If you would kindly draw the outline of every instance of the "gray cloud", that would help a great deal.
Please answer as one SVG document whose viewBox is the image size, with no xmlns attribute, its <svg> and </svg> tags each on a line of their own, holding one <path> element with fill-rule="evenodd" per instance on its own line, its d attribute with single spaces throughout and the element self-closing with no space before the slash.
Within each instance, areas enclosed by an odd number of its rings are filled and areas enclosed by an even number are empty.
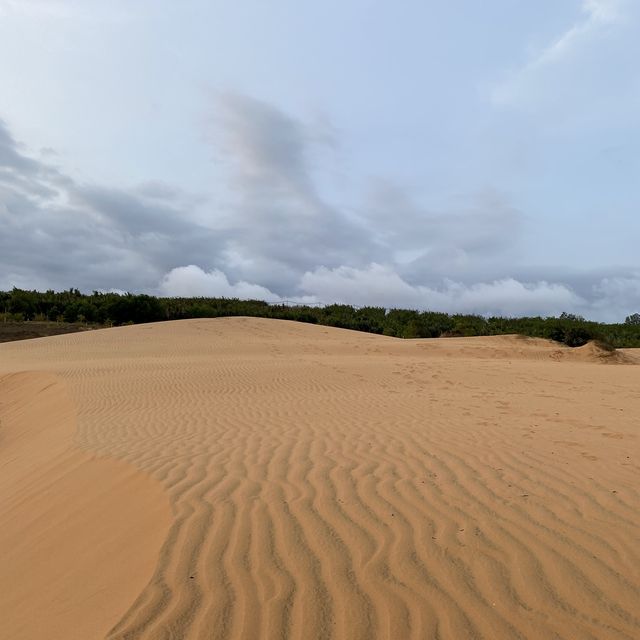
<svg viewBox="0 0 640 640">
<path fill-rule="evenodd" d="M 229 188 L 233 195 L 231 209 L 227 212 L 229 267 L 236 277 L 263 278 L 268 286 L 292 286 L 301 272 L 321 264 L 336 266 L 349 261 L 364 263 L 372 257 L 374 248 L 370 231 L 346 216 L 340 209 L 318 193 L 311 170 L 311 157 L 318 144 L 325 144 L 325 132 L 288 116 L 268 104 L 243 96 L 227 94 L 219 96 L 214 143 L 230 160 Z"/>
<path fill-rule="evenodd" d="M 221 297 L 247 299 L 256 299 L 274 303 L 282 302 L 283 298 L 263 286 L 243 281 L 231 283 L 225 273 L 217 269 L 212 270 L 207 272 L 194 264 L 173 269 L 164 276 L 159 288 L 163 295 L 190 297 Z"/>
<path fill-rule="evenodd" d="M 427 249 L 432 245 L 453 244 L 471 254 L 481 255 L 502 248 L 517 235 L 520 216 L 518 212 L 507 204 L 500 194 L 491 192 L 477 194 L 445 212 L 433 211 L 414 201 L 407 190 L 386 181 L 377 180 L 373 185 L 362 213 L 375 227 L 384 244 L 392 246 L 400 245 L 404 248 Z"/>
<path fill-rule="evenodd" d="M 414 200 L 408 190 L 386 181 L 379 180 L 374 183 L 363 208 L 362 215 L 373 230 L 379 246 L 378 261 L 387 261 L 393 255 L 400 271 L 409 282 L 416 283 L 436 282 L 444 277 L 465 280 L 471 275 L 475 278 L 491 275 L 493 271 L 503 269 L 507 260 L 516 258 L 516 251 L 522 228 L 522 215 L 498 193 L 489 190 L 459 199 L 444 211 L 434 211 Z"/>
<path fill-rule="evenodd" d="M 73 285 L 82 288 L 152 289 L 168 270 L 182 264 L 186 255 L 204 265 L 209 265 L 218 245 L 216 233 L 190 221 L 188 214 L 189 199 L 181 200 L 178 192 L 168 187 L 163 191 L 157 184 L 151 194 L 148 187 L 129 192 L 118 189 L 78 184 L 51 165 L 29 156 L 12 137 L 4 123 L 0 123 L 0 285 L 5 288 L 15 285 L 65 288 Z"/>
<path fill-rule="evenodd" d="M 312 161 L 326 141 L 326 123 L 321 130 L 284 114 L 268 104 L 243 96 L 228 94 L 219 97 L 214 143 L 229 160 L 229 187 L 234 196 L 228 212 L 226 269 L 236 278 L 260 281 L 272 289 L 293 288 L 303 272 L 311 271 L 320 265 L 331 269 L 346 265 L 363 268 L 372 263 L 398 262 L 404 277 L 410 280 L 455 275 L 468 271 L 471 264 L 477 269 L 479 262 L 491 263 L 496 252 L 504 252 L 518 235 L 521 217 L 500 195 L 489 191 L 462 199 L 446 212 L 433 211 L 413 200 L 408 190 L 382 179 L 372 179 L 370 189 L 361 206 L 348 210 L 319 193 L 317 185 L 320 181 Z"/>
<path fill-rule="evenodd" d="M 0 288 L 20 287 L 136 290 L 167 295 L 216 295 L 258 298 L 276 302 L 285 299 L 438 309 L 447 311 L 513 315 L 556 314 L 564 310 L 617 321 L 640 308 L 640 274 L 622 268 L 593 273 L 519 265 L 517 258 L 523 216 L 502 194 L 490 190 L 457 199 L 445 208 L 428 207 L 406 188 L 383 179 L 371 179 L 371 188 L 359 207 L 346 208 L 321 191 L 317 155 L 327 148 L 326 125 L 320 129 L 282 113 L 271 105 L 239 95 L 220 96 L 212 142 L 220 155 L 226 157 L 226 183 L 217 184 L 217 191 L 229 195 L 215 200 L 184 193 L 172 185 L 150 182 L 127 189 L 77 182 L 45 159 L 34 157 L 14 140 L 5 124 L 0 122 Z"/>
</svg>

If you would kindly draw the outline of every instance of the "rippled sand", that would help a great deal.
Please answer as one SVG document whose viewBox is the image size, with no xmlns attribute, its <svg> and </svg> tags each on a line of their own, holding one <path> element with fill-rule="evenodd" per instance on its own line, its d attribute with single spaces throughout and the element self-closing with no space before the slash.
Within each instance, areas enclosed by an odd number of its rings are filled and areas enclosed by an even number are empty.
<svg viewBox="0 0 640 640">
<path fill-rule="evenodd" d="M 543 341 L 509 337 L 409 341 L 276 320 L 229 318 L 135 326 L 0 345 L 0 638 L 9 640 L 241 638 L 352 639 L 632 639 L 640 637 L 640 370 L 634 350 L 610 355 L 592 346 L 572 351 Z"/>
</svg>

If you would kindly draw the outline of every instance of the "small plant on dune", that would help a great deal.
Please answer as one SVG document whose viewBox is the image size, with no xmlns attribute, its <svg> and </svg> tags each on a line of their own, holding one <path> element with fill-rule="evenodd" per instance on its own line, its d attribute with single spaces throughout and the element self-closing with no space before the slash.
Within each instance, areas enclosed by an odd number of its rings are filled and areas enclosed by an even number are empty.
<svg viewBox="0 0 640 640">
<path fill-rule="evenodd" d="M 596 339 L 594 342 L 595 346 L 600 349 L 607 352 L 613 352 L 617 349 L 611 343 L 604 339 Z"/>
</svg>

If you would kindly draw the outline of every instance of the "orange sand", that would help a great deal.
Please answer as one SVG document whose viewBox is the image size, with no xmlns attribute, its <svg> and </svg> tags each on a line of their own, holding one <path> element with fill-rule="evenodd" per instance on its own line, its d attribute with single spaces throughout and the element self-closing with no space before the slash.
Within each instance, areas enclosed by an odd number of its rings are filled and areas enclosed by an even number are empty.
<svg viewBox="0 0 640 640">
<path fill-rule="evenodd" d="M 640 369 L 634 349 L 609 355 L 590 345 L 574 351 L 540 340 L 507 337 L 409 341 L 276 320 L 232 318 L 133 326 L 0 345 L 0 639 L 5 640 L 259 638 L 331 639 L 632 639 L 640 637 Z"/>
</svg>

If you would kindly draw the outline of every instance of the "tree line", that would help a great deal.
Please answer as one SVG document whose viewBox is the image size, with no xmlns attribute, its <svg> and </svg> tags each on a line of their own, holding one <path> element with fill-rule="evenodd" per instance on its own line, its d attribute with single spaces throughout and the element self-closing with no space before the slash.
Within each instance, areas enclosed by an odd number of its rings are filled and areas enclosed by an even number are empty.
<svg viewBox="0 0 640 640">
<path fill-rule="evenodd" d="M 291 320 L 405 338 L 427 338 L 461 336 L 482 336 L 514 334 L 551 339 L 573 347 L 595 340 L 613 348 L 624 347 L 640 347 L 640 314 L 634 314 L 627 317 L 624 323 L 606 324 L 587 320 L 574 314 L 564 313 L 557 317 L 487 317 L 469 314 L 458 314 L 377 307 L 355 307 L 343 304 L 320 306 L 272 304 L 257 300 L 241 300 L 233 298 L 160 298 L 142 294 L 124 294 L 95 292 L 83 295 L 78 289 L 57 292 L 50 290 L 45 292 L 29 291 L 15 288 L 8 292 L 0 292 L 0 321 L 7 322 L 47 321 L 61 323 L 78 323 L 104 327 L 169 320 L 231 316 L 248 316 Z"/>
</svg>

